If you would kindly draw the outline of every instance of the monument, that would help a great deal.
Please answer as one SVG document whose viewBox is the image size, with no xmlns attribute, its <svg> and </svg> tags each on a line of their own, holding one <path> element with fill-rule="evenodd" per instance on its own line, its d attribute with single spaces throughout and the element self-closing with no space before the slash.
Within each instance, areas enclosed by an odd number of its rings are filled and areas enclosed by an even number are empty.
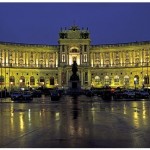
<svg viewBox="0 0 150 150">
<path fill-rule="evenodd" d="M 72 73 L 73 73 L 70 78 L 69 85 L 69 87 L 70 89 L 75 91 L 76 90 L 81 89 L 81 83 L 80 85 L 79 75 L 78 77 L 77 72 L 78 70 L 76 61 L 73 61 L 72 68 Z"/>
</svg>

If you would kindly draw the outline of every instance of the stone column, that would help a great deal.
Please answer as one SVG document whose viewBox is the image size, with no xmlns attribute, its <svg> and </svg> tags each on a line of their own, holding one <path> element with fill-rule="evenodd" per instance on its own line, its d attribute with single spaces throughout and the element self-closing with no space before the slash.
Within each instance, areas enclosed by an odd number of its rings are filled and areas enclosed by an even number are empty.
<svg viewBox="0 0 150 150">
<path fill-rule="evenodd" d="M 28 59 L 27 61 L 28 56 L 27 58 L 27 52 L 25 50 L 25 66 L 29 65 L 28 64 Z"/>
<path fill-rule="evenodd" d="M 58 57 L 58 52 L 56 52 L 55 55 L 55 63 L 56 61 L 55 65 L 56 63 L 55 67 L 58 67 L 59 62 L 60 63 L 58 58 L 59 56 Z"/>
<path fill-rule="evenodd" d="M 58 80 L 58 85 L 60 88 L 61 84 L 61 80 L 62 70 L 59 66 L 58 71 L 58 76 L 57 74 Z"/>
<path fill-rule="evenodd" d="M 88 87 L 91 87 L 91 79 L 92 81 L 91 76 L 91 71 L 92 70 L 88 69 Z"/>
<path fill-rule="evenodd" d="M 90 56 L 89 50 L 89 46 L 87 44 L 87 61 L 88 67 L 90 63 L 90 60 L 89 57 L 90 59 L 89 54 Z"/>
</svg>

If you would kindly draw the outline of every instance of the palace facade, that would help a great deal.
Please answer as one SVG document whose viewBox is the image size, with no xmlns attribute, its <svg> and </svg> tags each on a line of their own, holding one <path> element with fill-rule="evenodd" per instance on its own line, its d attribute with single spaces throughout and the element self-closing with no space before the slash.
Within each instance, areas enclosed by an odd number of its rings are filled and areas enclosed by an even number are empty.
<svg viewBox="0 0 150 150">
<path fill-rule="evenodd" d="M 149 58 L 150 51 L 150 42 L 139 42 L 119 44 L 93 45 L 91 43 L 90 34 L 88 30 L 83 28 L 81 29 L 77 26 L 73 26 L 68 29 L 66 28 L 60 30 L 59 35 L 58 45 L 53 46 L 53 45 L 24 44 L 10 43 L 0 42 L 0 88 L 2 89 L 7 88 L 8 90 L 12 89 L 23 88 L 30 88 L 28 87 L 36 88 L 41 86 L 50 88 L 59 87 L 67 88 L 69 83 L 70 77 L 72 75 L 71 66 L 74 60 L 76 60 L 78 67 L 78 73 L 80 80 L 82 88 L 99 87 L 107 86 L 116 87 L 121 87 L 132 88 L 136 87 L 140 88 L 144 86 L 149 87 L 150 56 Z"/>
</svg>

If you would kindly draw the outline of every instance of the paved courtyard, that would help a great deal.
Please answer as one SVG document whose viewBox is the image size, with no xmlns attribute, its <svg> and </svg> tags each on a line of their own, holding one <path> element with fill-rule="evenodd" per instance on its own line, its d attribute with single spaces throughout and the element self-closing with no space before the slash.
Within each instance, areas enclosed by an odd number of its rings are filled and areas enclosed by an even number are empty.
<svg viewBox="0 0 150 150">
<path fill-rule="evenodd" d="M 104 101 L 99 97 L 94 97 L 90 98 L 85 96 L 80 96 L 76 98 L 73 98 L 69 96 L 63 96 L 59 102 L 51 102 L 49 97 L 43 97 L 35 99 L 30 103 L 14 103 L 9 100 L 11 99 L 0 99 L 0 147 L 3 148 L 145 148 L 150 147 L 150 104 L 150 100 L 134 101 Z"/>
</svg>

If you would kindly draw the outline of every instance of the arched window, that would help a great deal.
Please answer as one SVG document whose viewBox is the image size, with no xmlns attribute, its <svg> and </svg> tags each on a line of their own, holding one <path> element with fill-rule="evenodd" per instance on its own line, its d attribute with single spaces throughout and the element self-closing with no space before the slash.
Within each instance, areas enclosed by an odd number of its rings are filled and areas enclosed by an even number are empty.
<svg viewBox="0 0 150 150">
<path fill-rule="evenodd" d="M 62 62 L 65 62 L 65 54 L 62 54 Z"/>
<path fill-rule="evenodd" d="M 135 60 L 135 66 L 138 66 L 140 62 L 140 60 L 141 59 L 137 58 Z"/>
<path fill-rule="evenodd" d="M 53 68 L 54 64 L 54 61 L 53 60 L 49 60 L 49 67 L 52 68 Z"/>
<path fill-rule="evenodd" d="M 109 76 L 105 76 L 104 79 L 104 83 L 105 85 L 109 85 L 110 83 Z"/>
<path fill-rule="evenodd" d="M 109 67 L 110 63 L 110 61 L 108 60 L 105 61 L 106 67 Z"/>
<path fill-rule="evenodd" d="M 139 77 L 140 76 L 136 75 L 134 77 L 134 84 L 139 84 Z"/>
<path fill-rule="evenodd" d="M 127 57 L 125 61 L 125 66 L 129 66 L 130 62 L 130 61 Z"/>
<path fill-rule="evenodd" d="M 40 82 L 44 82 L 44 80 L 45 82 L 44 77 L 40 77 Z"/>
<path fill-rule="evenodd" d="M 114 84 L 117 85 L 119 84 L 119 76 L 117 74 L 114 78 Z"/>
<path fill-rule="evenodd" d="M 45 84 L 45 80 L 44 77 L 40 77 L 40 81 L 39 79 L 40 85 L 44 86 L 43 85 Z"/>
<path fill-rule="evenodd" d="M 72 53 L 77 53 L 77 49 L 72 49 Z"/>
<path fill-rule="evenodd" d="M 125 85 L 129 85 L 129 76 L 125 75 L 127 76 L 124 76 L 124 83 Z"/>
<path fill-rule="evenodd" d="M 98 84 L 100 83 L 100 77 L 99 76 L 95 76 L 95 83 Z"/>
<path fill-rule="evenodd" d="M 22 66 L 23 66 L 23 58 L 20 57 L 19 60 L 19 65 Z"/>
<path fill-rule="evenodd" d="M 54 77 L 50 77 L 50 85 L 54 85 Z"/>
<path fill-rule="evenodd" d="M 32 75 L 30 78 L 30 85 L 35 85 L 35 79 Z"/>
<path fill-rule="evenodd" d="M 0 76 L 0 85 L 4 85 L 4 76 Z"/>
<path fill-rule="evenodd" d="M 84 54 L 84 62 L 87 62 L 87 54 Z"/>
<path fill-rule="evenodd" d="M 42 69 L 43 65 L 43 61 L 44 63 L 43 59 L 40 59 L 39 62 L 39 67 L 41 67 Z"/>
<path fill-rule="evenodd" d="M 21 76 L 19 81 L 20 83 L 20 87 L 25 86 L 25 77 L 23 76 Z"/>
<path fill-rule="evenodd" d="M 15 85 L 15 77 L 14 76 L 10 76 L 9 81 L 11 85 Z"/>
</svg>

